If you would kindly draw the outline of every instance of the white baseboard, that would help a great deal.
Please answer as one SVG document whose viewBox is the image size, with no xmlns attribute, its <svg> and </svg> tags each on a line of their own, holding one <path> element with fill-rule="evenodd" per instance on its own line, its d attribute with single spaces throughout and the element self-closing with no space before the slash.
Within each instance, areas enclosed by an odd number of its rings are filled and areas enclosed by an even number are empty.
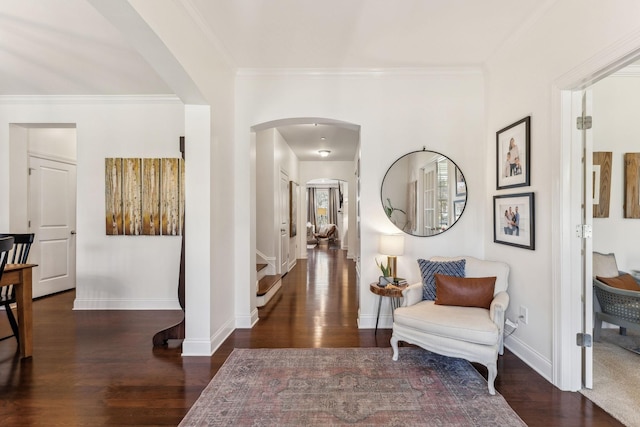
<svg viewBox="0 0 640 427">
<path fill-rule="evenodd" d="M 249 329 L 253 327 L 259 320 L 257 307 L 248 315 L 236 316 L 236 328 L 243 329 Z"/>
<path fill-rule="evenodd" d="M 185 339 L 182 345 L 182 356 L 211 356 L 231 334 L 235 330 L 232 326 L 231 322 L 227 322 L 213 334 L 209 340 Z"/>
<path fill-rule="evenodd" d="M 520 340 L 516 337 L 510 336 L 505 339 L 505 347 L 508 349 L 520 359 L 551 383 L 553 378 L 551 361 L 547 359 Z"/>
<path fill-rule="evenodd" d="M 181 308 L 177 299 L 87 299 L 75 298 L 74 303 L 73 310 L 180 310 Z"/>
<path fill-rule="evenodd" d="M 375 313 L 370 315 L 363 315 L 359 316 L 358 321 L 358 329 L 375 329 L 376 325 L 376 320 L 377 316 Z M 381 313 L 378 323 L 378 329 L 391 329 L 393 325 L 393 320 L 391 314 L 387 314 Z"/>
</svg>

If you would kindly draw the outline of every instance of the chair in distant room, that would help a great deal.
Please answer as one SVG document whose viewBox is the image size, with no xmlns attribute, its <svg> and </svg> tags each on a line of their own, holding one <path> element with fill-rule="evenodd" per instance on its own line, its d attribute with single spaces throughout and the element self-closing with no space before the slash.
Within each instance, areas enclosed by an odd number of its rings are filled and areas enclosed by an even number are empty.
<svg viewBox="0 0 640 427">
<path fill-rule="evenodd" d="M 614 253 L 605 254 L 594 251 L 592 258 L 594 301 L 594 340 L 599 341 L 603 322 L 619 326 L 619 334 L 625 336 L 628 328 L 640 333 L 640 281 L 635 277 L 624 271 L 618 270 L 617 262 Z"/>
<path fill-rule="evenodd" d="M 14 234 L 6 234 L 0 233 L 0 241 L 4 243 L 0 250 L 2 253 L 2 268 L 0 271 L 0 280 L 6 264 L 26 264 L 31 246 L 34 240 L 34 233 Z M 19 342 L 18 325 L 10 305 L 16 302 L 15 290 L 13 285 L 0 287 L 0 305 L 5 307 L 7 315 L 13 334 L 0 338 L 2 340 L 15 336 L 16 340 Z M 5 252 L 3 247 L 7 245 L 7 241 L 11 242 Z"/>
<path fill-rule="evenodd" d="M 337 228 L 335 224 L 325 224 L 327 225 L 322 225 L 317 233 L 314 233 L 314 236 L 317 241 L 319 245 L 327 245 L 329 241 L 334 242 L 336 237 L 337 232 Z"/>
</svg>

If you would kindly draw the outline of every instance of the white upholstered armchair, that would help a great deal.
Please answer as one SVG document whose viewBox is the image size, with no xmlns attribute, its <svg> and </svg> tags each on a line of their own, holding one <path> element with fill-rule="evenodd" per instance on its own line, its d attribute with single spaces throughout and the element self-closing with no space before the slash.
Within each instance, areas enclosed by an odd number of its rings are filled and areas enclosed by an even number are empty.
<svg viewBox="0 0 640 427">
<path fill-rule="evenodd" d="M 497 356 L 503 353 L 503 331 L 506 311 L 509 303 L 509 297 L 507 293 L 509 268 L 504 262 L 486 261 L 471 257 L 458 257 L 452 258 L 434 257 L 429 261 L 446 262 L 465 259 L 465 267 L 464 276 L 468 278 L 496 277 L 493 298 L 488 308 L 436 304 L 432 301 L 422 299 L 423 295 L 422 283 L 413 284 L 403 291 L 403 304 L 394 311 L 393 333 L 391 340 L 393 351 L 393 361 L 398 360 L 399 355 L 398 342 L 403 341 L 442 355 L 461 358 L 486 365 L 488 372 L 488 387 L 490 394 L 495 394 L 494 382 L 497 375 Z"/>
</svg>

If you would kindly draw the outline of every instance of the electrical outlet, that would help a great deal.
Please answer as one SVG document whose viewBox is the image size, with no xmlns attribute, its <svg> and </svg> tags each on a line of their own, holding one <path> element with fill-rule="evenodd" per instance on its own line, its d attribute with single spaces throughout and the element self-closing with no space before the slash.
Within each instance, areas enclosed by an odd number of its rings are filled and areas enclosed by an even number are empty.
<svg viewBox="0 0 640 427">
<path fill-rule="evenodd" d="M 524 306 L 521 305 L 519 309 L 519 320 L 524 324 L 528 324 L 528 308 Z"/>
</svg>

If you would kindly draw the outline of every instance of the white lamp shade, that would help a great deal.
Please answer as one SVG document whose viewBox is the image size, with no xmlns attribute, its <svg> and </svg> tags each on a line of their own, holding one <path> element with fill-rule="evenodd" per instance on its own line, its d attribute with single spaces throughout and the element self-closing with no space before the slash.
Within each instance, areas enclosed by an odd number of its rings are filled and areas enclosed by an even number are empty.
<svg viewBox="0 0 640 427">
<path fill-rule="evenodd" d="M 403 255 L 404 249 L 404 235 L 400 234 L 394 234 L 390 235 L 380 235 L 379 249 L 381 254 L 389 256 L 399 256 Z"/>
</svg>

